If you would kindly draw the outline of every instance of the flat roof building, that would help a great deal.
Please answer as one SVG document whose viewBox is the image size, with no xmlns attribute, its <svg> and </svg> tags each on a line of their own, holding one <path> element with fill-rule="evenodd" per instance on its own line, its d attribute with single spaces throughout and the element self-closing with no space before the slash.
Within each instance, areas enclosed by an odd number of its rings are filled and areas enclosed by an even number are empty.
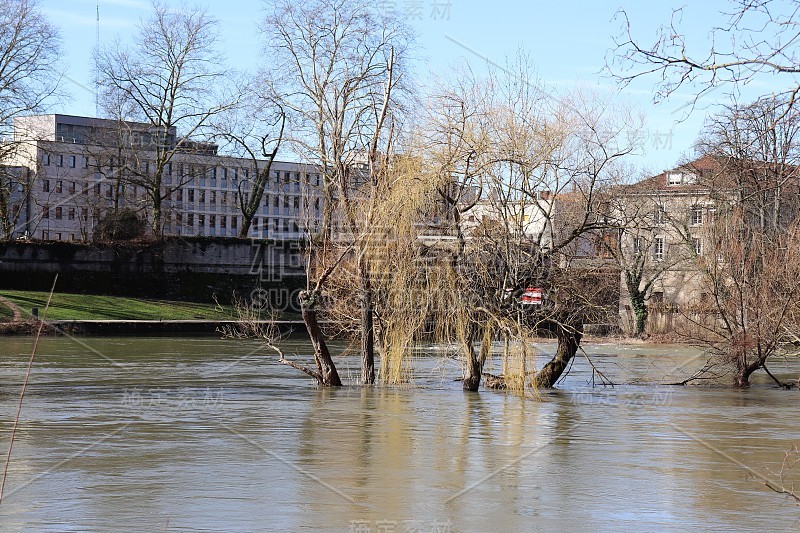
<svg viewBox="0 0 800 533">
<path fill-rule="evenodd" d="M 98 222 L 109 214 L 124 208 L 132 209 L 150 223 L 153 195 L 160 194 L 162 207 L 162 235 L 237 237 L 243 222 L 242 206 L 252 193 L 255 179 L 269 161 L 219 155 L 217 145 L 179 137 L 174 127 L 164 131 L 144 123 L 53 114 L 17 118 L 14 122 L 13 149 L 5 162 L 7 168 L 14 168 L 14 175 L 25 177 L 15 181 L 6 223 L 11 229 L 6 238 L 27 237 L 40 240 L 91 241 Z M 294 240 L 301 238 L 305 231 L 316 226 L 321 216 L 320 174 L 315 166 L 296 162 L 274 161 L 247 237 Z M 157 153 L 170 150 L 173 156 L 163 168 L 159 191 L 151 187 Z"/>
</svg>

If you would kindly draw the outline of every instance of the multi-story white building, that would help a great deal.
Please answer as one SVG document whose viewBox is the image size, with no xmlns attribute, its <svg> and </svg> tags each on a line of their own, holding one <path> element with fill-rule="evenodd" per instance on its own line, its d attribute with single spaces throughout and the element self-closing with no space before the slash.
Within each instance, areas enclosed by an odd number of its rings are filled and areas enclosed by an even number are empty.
<svg viewBox="0 0 800 533">
<path fill-rule="evenodd" d="M 154 168 L 156 142 L 176 147 L 176 131 L 158 132 L 148 124 L 55 114 L 17 118 L 14 124 L 14 151 L 5 162 L 6 174 L 25 177 L 14 182 L 9 201 L 7 219 L 12 228 L 11 238 L 26 236 L 35 240 L 90 241 L 97 223 L 110 213 L 123 208 L 132 208 L 143 218 L 149 217 L 152 200 L 143 184 Z M 267 161 L 218 155 L 215 144 L 183 140 L 164 170 L 161 182 L 163 235 L 237 237 L 244 221 L 240 201 L 249 199 L 255 178 Z M 314 228 L 321 216 L 320 174 L 314 166 L 300 163 L 273 161 L 269 179 L 251 225 L 248 237 L 278 239 L 299 239 L 308 228 Z"/>
</svg>

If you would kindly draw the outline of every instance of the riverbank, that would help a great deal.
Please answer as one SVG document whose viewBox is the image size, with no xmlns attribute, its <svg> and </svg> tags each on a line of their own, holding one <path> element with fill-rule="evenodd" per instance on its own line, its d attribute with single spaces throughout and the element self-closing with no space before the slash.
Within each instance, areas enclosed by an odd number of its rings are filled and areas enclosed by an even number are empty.
<svg viewBox="0 0 800 533">
<path fill-rule="evenodd" d="M 71 334 L 102 335 L 126 335 L 203 334 L 214 335 L 220 329 L 235 324 L 238 319 L 237 311 L 232 305 L 207 304 L 192 302 L 78 294 L 55 293 L 47 311 L 44 334 L 64 332 Z M 39 329 L 39 317 L 43 318 L 49 293 L 37 291 L 0 291 L 0 335 L 34 335 Z M 277 324 L 283 332 L 303 325 L 299 317 L 290 312 L 278 317 Z"/>
</svg>

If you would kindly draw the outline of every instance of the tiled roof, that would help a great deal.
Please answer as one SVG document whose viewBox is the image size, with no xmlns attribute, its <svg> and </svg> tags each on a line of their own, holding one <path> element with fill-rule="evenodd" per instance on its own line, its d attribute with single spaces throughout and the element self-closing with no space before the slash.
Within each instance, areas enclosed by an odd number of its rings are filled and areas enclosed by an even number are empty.
<svg viewBox="0 0 800 533">
<path fill-rule="evenodd" d="M 743 171 L 763 171 L 771 167 L 778 167 L 778 165 L 758 161 L 749 162 L 739 159 L 710 155 L 704 155 L 698 159 L 627 186 L 622 187 L 622 192 L 633 194 L 647 192 L 703 192 L 711 190 L 735 189 L 740 181 L 736 179 L 737 174 Z M 696 182 L 673 184 L 668 183 L 668 174 L 682 171 L 696 176 Z M 797 172 L 800 181 L 800 167 L 785 165 L 780 170 L 784 177 L 795 177 L 787 176 L 787 172 Z"/>
</svg>

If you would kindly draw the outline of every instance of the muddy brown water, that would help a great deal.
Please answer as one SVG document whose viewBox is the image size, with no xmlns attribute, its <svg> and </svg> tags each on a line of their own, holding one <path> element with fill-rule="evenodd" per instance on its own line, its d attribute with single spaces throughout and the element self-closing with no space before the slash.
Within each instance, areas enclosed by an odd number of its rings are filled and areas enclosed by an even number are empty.
<svg viewBox="0 0 800 533">
<path fill-rule="evenodd" d="M 594 364 L 620 385 L 603 388 L 584 358 L 578 358 L 560 388 L 533 399 L 490 391 L 467 393 L 460 391 L 458 363 L 434 347 L 415 357 L 413 386 L 319 390 L 303 374 L 275 362 L 274 356 L 253 343 L 202 338 L 47 338 L 42 341 L 31 375 L 0 509 L 1 531 L 582 531 L 800 530 L 800 506 L 764 488 L 758 477 L 779 470 L 785 452 L 800 441 L 800 392 L 774 389 L 763 377 L 749 390 L 635 384 L 686 375 L 703 363 L 694 350 L 677 346 L 587 345 Z M 0 338 L 0 454 L 4 457 L 31 343 L 28 338 Z M 773 363 L 773 372 L 788 378 L 800 376 L 800 365 L 790 360 Z M 359 375 L 356 356 L 339 357 L 340 374 L 354 379 Z M 309 352 L 302 342 L 292 341 L 289 352 Z M 785 481 L 800 480 L 800 465 Z M 537 347 L 547 353 L 556 346 L 544 343 Z"/>
</svg>

